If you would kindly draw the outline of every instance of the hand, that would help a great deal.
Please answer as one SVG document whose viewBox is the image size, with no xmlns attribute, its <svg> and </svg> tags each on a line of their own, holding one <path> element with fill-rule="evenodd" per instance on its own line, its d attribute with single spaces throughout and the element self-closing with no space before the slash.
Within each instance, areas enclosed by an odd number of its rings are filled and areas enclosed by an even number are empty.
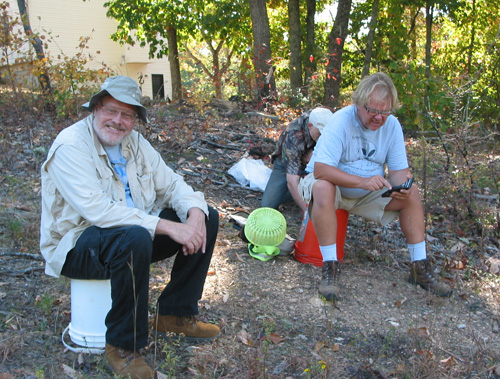
<svg viewBox="0 0 500 379">
<path fill-rule="evenodd" d="M 201 237 L 201 242 L 199 246 L 192 252 L 186 252 L 187 248 L 186 246 L 183 246 L 183 251 L 185 255 L 196 253 L 201 247 L 202 253 L 205 253 L 206 247 L 206 228 L 205 213 L 201 209 L 197 208 L 191 208 L 188 212 L 188 217 L 186 221 L 186 225 L 189 225 L 195 228 L 195 229 Z"/>
<path fill-rule="evenodd" d="M 397 191 L 392 192 L 390 195 L 391 198 L 400 201 L 406 201 L 410 196 L 413 186 L 412 187 L 413 179 L 409 184 L 411 185 L 409 189 L 403 189 L 403 188 Z M 406 179 L 404 183 L 397 185 L 400 187 L 404 184 L 406 185 L 408 180 L 409 181 L 412 177 L 412 175 L 408 172 L 406 175 Z M 401 175 L 398 175 L 397 181 L 396 183 L 398 183 L 402 180 Z M 394 173 L 391 178 L 390 178 L 392 183 L 393 182 L 394 184 Z"/>
<path fill-rule="evenodd" d="M 386 189 L 391 189 L 391 186 L 389 182 L 383 177 L 379 175 L 375 175 L 375 176 L 364 178 L 362 178 L 362 183 L 361 188 L 371 191 L 371 192 L 382 189 L 384 187 L 388 188 Z"/>
<path fill-rule="evenodd" d="M 201 248 L 203 254 L 205 253 L 206 245 L 206 237 L 205 214 L 201 209 L 193 208 L 188 211 L 188 217 L 185 223 L 175 222 L 164 219 L 160 219 L 157 225 L 155 233 L 161 235 L 167 235 L 182 246 L 182 250 L 185 255 L 197 253 Z"/>
</svg>

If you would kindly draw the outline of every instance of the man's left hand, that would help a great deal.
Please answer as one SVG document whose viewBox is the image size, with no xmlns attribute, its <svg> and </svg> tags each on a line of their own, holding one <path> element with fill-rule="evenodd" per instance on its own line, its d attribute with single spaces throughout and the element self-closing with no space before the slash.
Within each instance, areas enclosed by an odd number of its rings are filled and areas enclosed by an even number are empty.
<svg viewBox="0 0 500 379">
<path fill-rule="evenodd" d="M 408 189 L 410 190 L 405 190 L 403 189 L 399 191 L 392 192 L 390 196 L 393 199 L 401 201 L 405 201 L 409 198 L 412 188 Z"/>
</svg>

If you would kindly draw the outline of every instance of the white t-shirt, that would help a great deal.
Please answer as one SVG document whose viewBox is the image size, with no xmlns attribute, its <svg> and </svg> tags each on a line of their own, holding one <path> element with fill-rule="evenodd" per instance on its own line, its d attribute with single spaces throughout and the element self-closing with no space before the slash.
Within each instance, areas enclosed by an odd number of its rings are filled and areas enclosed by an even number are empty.
<svg viewBox="0 0 500 379">
<path fill-rule="evenodd" d="M 336 167 L 349 174 L 364 177 L 370 177 L 376 175 L 384 176 L 384 169 L 385 165 L 391 170 L 400 170 L 408 168 L 408 164 L 402 128 L 397 118 L 392 115 L 388 116 L 384 125 L 376 131 L 365 129 L 358 118 L 356 105 L 350 105 L 334 113 L 323 130 L 312 155 L 311 159 L 306 168 L 306 172 L 313 172 L 315 162 L 319 162 Z M 364 189 L 340 187 L 342 196 L 349 198 L 359 198 L 370 192 Z"/>
</svg>

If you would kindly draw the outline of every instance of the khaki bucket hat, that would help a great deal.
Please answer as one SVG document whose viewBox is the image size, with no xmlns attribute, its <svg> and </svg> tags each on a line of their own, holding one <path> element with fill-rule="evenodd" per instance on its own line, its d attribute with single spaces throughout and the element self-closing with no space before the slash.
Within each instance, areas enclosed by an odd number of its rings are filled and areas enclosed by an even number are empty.
<svg viewBox="0 0 500 379">
<path fill-rule="evenodd" d="M 140 119 L 146 123 L 148 123 L 147 112 L 146 108 L 140 103 L 142 95 L 141 90 L 134 79 L 124 76 L 114 76 L 106 79 L 102 85 L 100 91 L 94 95 L 92 97 L 89 102 L 82 105 L 83 108 L 90 111 L 93 111 L 95 104 L 104 96 L 109 95 L 121 102 L 132 105 L 137 107 L 137 112 Z"/>
</svg>

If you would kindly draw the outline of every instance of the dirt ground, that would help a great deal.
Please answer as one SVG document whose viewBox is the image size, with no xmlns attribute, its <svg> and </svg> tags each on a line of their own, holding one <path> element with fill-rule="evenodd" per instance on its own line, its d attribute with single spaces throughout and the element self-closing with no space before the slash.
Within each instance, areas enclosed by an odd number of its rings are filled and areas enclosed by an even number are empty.
<svg viewBox="0 0 500 379">
<path fill-rule="evenodd" d="M 382 227 L 354 216 L 350 217 L 340 280 L 341 300 L 335 304 L 325 302 L 317 296 L 321 268 L 296 261 L 292 255 L 280 256 L 264 263 L 248 255 L 247 245 L 237 237 L 238 230 L 230 215 L 245 215 L 259 207 L 262 193 L 241 187 L 226 171 L 248 153 L 255 158 L 262 158 L 272 152 L 276 140 L 290 114 L 280 114 L 281 122 L 265 116 L 224 115 L 212 108 L 200 113 L 186 107 L 154 108 L 151 126 L 141 126 L 143 134 L 160 150 L 170 166 L 183 175 L 188 183 L 205 193 L 208 203 L 220 212 L 220 232 L 200 305 L 200 319 L 218 324 L 223 332 L 219 338 L 208 344 L 191 345 L 181 340 L 162 341 L 152 337 L 144 355 L 157 370 L 160 378 L 482 378 L 500 378 L 500 321 L 500 278 L 497 271 L 500 255 L 497 242 L 472 236 L 460 237 L 455 233 L 452 220 L 428 229 L 429 254 L 443 277 L 454 289 L 453 297 L 441 299 L 407 283 L 409 255 L 397 223 Z M 61 334 L 71 320 L 70 280 L 45 276 L 38 246 L 40 203 L 39 167 L 55 134 L 64 125 L 54 125 L 47 119 L 38 119 L 31 126 L 0 118 L 0 151 L 1 155 L 0 208 L 2 214 L 0 228 L 0 378 L 112 378 L 101 355 L 75 353 L 66 349 L 61 341 Z M 151 314 L 154 314 L 154 300 L 168 281 L 172 261 L 165 261 L 151 267 Z M 297 207 L 290 204 L 280 209 L 287 221 L 289 236 L 297 237 L 302 221 Z"/>
</svg>

